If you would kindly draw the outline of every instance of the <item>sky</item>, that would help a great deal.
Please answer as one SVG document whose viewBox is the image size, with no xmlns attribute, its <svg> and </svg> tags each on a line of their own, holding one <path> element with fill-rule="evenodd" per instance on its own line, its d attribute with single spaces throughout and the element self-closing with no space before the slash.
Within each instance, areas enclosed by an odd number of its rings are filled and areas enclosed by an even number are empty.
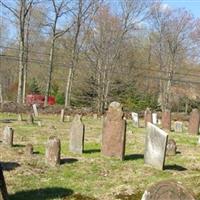
<svg viewBox="0 0 200 200">
<path fill-rule="evenodd" d="M 168 5 L 169 6 L 173 8 L 185 8 L 191 12 L 194 16 L 194 17 L 199 18 L 200 18 L 200 0 L 163 0 L 163 3 Z"/>
</svg>

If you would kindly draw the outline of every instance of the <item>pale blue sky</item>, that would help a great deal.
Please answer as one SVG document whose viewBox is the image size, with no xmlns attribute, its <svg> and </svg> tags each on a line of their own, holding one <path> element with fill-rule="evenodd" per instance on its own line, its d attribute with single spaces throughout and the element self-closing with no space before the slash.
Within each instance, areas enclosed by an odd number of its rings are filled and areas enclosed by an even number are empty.
<svg viewBox="0 0 200 200">
<path fill-rule="evenodd" d="M 175 8 L 185 8 L 191 12 L 194 16 L 195 17 L 196 17 L 200 18 L 200 0 L 163 0 L 163 3 L 168 4 L 170 7 Z"/>
</svg>

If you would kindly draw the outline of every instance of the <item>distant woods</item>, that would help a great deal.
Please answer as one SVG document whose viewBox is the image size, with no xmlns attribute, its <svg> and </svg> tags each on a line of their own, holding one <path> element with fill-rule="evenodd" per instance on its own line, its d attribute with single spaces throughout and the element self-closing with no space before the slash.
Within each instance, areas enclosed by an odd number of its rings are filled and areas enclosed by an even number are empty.
<svg viewBox="0 0 200 200">
<path fill-rule="evenodd" d="M 112 100 L 119 101 L 128 109 L 139 111 L 148 107 L 155 109 L 170 109 L 178 111 L 187 111 L 193 107 L 200 107 L 200 97 L 198 93 L 200 86 L 199 52 L 200 30 L 199 26 L 200 20 L 194 18 L 186 9 L 172 9 L 161 2 L 150 0 L 121 0 L 113 1 L 91 0 L 18 0 L 14 1 L 0 0 L 1 11 L 0 16 L 1 20 L 0 33 L 1 37 L 0 46 L 0 101 L 12 100 L 20 104 L 25 103 L 26 95 L 31 93 L 36 94 L 44 94 L 46 107 L 49 95 L 54 95 L 58 103 L 63 104 L 65 108 L 74 107 L 92 107 L 99 112 L 104 112 Z"/>
</svg>

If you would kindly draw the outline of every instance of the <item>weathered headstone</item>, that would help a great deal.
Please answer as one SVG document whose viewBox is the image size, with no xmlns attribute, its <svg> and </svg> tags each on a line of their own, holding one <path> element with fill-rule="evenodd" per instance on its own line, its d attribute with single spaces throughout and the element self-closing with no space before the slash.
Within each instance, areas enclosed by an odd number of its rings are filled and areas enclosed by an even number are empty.
<svg viewBox="0 0 200 200">
<path fill-rule="evenodd" d="M 188 130 L 189 134 L 196 135 L 198 135 L 199 131 L 200 115 L 199 110 L 197 109 L 193 109 L 190 115 L 189 124 Z"/>
<path fill-rule="evenodd" d="M 6 185 L 3 173 L 2 167 L 0 164 L 0 200 L 8 200 L 8 194 Z"/>
<path fill-rule="evenodd" d="M 123 118 L 124 114 L 123 111 L 122 106 L 120 103 L 116 102 L 112 102 L 109 106 L 108 110 L 104 119 L 103 125 L 102 136 L 102 154 L 109 157 L 116 157 L 122 160 L 123 160 L 125 151 L 126 122 Z"/>
<path fill-rule="evenodd" d="M 168 134 L 156 126 L 151 123 L 148 123 L 147 126 L 147 130 L 145 142 L 145 149 L 144 158 L 145 164 L 147 164 L 151 165 L 157 169 L 163 170 L 165 159 L 166 148 L 168 136 Z"/>
<path fill-rule="evenodd" d="M 98 119 L 98 116 L 95 112 L 93 115 L 93 119 L 96 120 Z"/>
<path fill-rule="evenodd" d="M 26 155 L 31 156 L 33 153 L 33 145 L 31 144 L 27 144 L 25 150 Z"/>
<path fill-rule="evenodd" d="M 60 165 L 60 156 L 61 146 L 60 141 L 57 137 L 53 136 L 50 136 L 48 142 L 47 140 L 46 149 L 46 154 L 45 152 L 46 160 L 46 164 L 51 165 L 49 166 L 56 167 L 54 166 Z"/>
<path fill-rule="evenodd" d="M 166 130 L 171 131 L 171 114 L 170 110 L 167 110 L 166 108 L 166 110 L 162 112 L 162 128 Z"/>
<path fill-rule="evenodd" d="M 184 132 L 183 131 L 183 122 L 177 121 L 175 122 L 174 123 L 174 131 L 178 133 Z"/>
<path fill-rule="evenodd" d="M 138 113 L 133 112 L 131 113 L 132 119 L 134 126 L 139 127 L 139 117 Z"/>
<path fill-rule="evenodd" d="M 198 138 L 198 143 L 200 146 L 200 135 Z"/>
<path fill-rule="evenodd" d="M 6 126 L 3 131 L 3 144 L 7 145 L 12 147 L 13 145 L 14 130 L 10 127 L 8 126 Z"/>
<path fill-rule="evenodd" d="M 37 106 L 37 104 L 34 104 L 32 105 L 33 109 L 35 118 L 36 117 L 38 117 L 39 116 Z"/>
<path fill-rule="evenodd" d="M 182 184 L 173 180 L 166 180 L 157 183 L 149 187 L 144 193 L 141 200 L 196 200 L 196 198 L 194 196 L 193 192 L 191 192 L 191 190 L 186 189 Z"/>
<path fill-rule="evenodd" d="M 28 119 L 27 120 L 28 124 L 34 124 L 34 118 L 32 113 L 28 114 Z"/>
<path fill-rule="evenodd" d="M 42 127 L 42 123 L 43 122 L 39 121 L 37 123 L 39 127 Z"/>
<path fill-rule="evenodd" d="M 22 113 L 18 114 L 18 121 L 23 121 L 22 114 L 20 114 Z"/>
<path fill-rule="evenodd" d="M 69 122 L 70 120 L 70 116 L 68 114 L 66 117 L 66 121 Z"/>
<path fill-rule="evenodd" d="M 60 121 L 63 122 L 64 122 L 65 116 L 65 109 L 62 109 L 61 112 L 61 117 Z"/>
<path fill-rule="evenodd" d="M 84 125 L 81 120 L 81 116 L 79 115 L 75 115 L 74 120 L 73 118 L 72 124 L 70 129 L 70 133 L 69 150 L 72 152 L 81 154 L 82 152 L 83 154 L 84 146 Z"/>
<path fill-rule="evenodd" d="M 166 154 L 168 156 L 172 156 L 176 155 L 176 150 L 177 148 L 176 143 L 174 139 L 169 139 L 167 143 L 167 147 Z"/>
<path fill-rule="evenodd" d="M 156 125 L 158 123 L 157 114 L 158 113 L 152 113 L 152 123 Z"/>
<path fill-rule="evenodd" d="M 150 109 L 151 108 L 147 108 L 145 111 L 144 115 L 145 127 L 147 127 L 147 123 L 149 122 L 152 123 L 152 113 Z"/>
</svg>

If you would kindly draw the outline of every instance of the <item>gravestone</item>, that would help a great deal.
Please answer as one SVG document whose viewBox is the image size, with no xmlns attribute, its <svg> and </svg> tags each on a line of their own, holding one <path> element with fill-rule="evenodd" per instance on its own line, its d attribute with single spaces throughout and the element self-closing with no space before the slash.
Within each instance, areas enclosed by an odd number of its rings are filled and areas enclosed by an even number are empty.
<svg viewBox="0 0 200 200">
<path fill-rule="evenodd" d="M 70 120 L 70 116 L 68 114 L 66 117 L 66 121 L 69 122 Z"/>
<path fill-rule="evenodd" d="M 42 123 L 43 122 L 39 121 L 37 123 L 39 127 L 42 127 Z"/>
<path fill-rule="evenodd" d="M 62 109 L 61 112 L 61 117 L 60 121 L 63 122 L 64 122 L 65 114 L 65 109 Z"/>
<path fill-rule="evenodd" d="M 98 116 L 95 112 L 93 115 L 93 119 L 96 120 L 98 119 Z"/>
<path fill-rule="evenodd" d="M 198 143 L 200 146 L 200 135 L 198 138 Z"/>
<path fill-rule="evenodd" d="M 165 159 L 166 148 L 168 136 L 168 134 L 156 126 L 151 123 L 148 123 L 147 126 L 145 144 L 145 149 L 144 158 L 145 164 L 151 165 L 155 168 L 158 169 L 163 170 Z"/>
<path fill-rule="evenodd" d="M 50 165 L 50 166 L 54 167 L 58 165 L 60 165 L 60 152 L 61 148 L 60 141 L 57 137 L 53 136 L 50 136 L 48 142 L 47 140 L 46 149 L 46 154 L 45 152 L 46 160 L 46 164 Z"/>
<path fill-rule="evenodd" d="M 6 146 L 11 146 L 12 148 L 13 144 L 14 131 L 11 127 L 7 126 L 6 126 L 3 131 L 3 144 L 8 145 Z"/>
<path fill-rule="evenodd" d="M 139 117 L 138 113 L 132 112 L 131 114 L 133 123 L 135 127 L 136 126 L 138 129 L 139 125 Z"/>
<path fill-rule="evenodd" d="M 166 109 L 166 110 L 162 112 L 162 128 L 166 130 L 171 131 L 171 114 L 170 110 Z"/>
<path fill-rule="evenodd" d="M 123 118 L 124 114 L 123 111 L 122 106 L 120 103 L 116 102 L 112 102 L 109 106 L 109 107 L 103 122 L 102 139 L 102 154 L 105 156 L 112 157 L 116 157 L 122 160 L 124 159 L 125 150 L 126 122 Z"/>
<path fill-rule="evenodd" d="M 184 132 L 183 131 L 183 122 L 177 121 L 174 123 L 174 131 L 178 133 Z"/>
<path fill-rule="evenodd" d="M 144 115 L 145 127 L 147 127 L 147 123 L 149 122 L 152 123 L 152 113 L 150 109 L 151 108 L 147 108 L 145 111 Z"/>
<path fill-rule="evenodd" d="M 72 122 L 70 130 L 70 134 L 69 149 L 71 152 L 80 154 L 83 153 L 84 147 L 84 124 L 82 123 L 81 116 L 79 115 L 75 115 L 75 116 Z"/>
<path fill-rule="evenodd" d="M 25 150 L 25 154 L 29 156 L 33 155 L 33 145 L 31 144 L 27 144 Z"/>
<path fill-rule="evenodd" d="M 169 139 L 167 143 L 167 147 L 166 154 L 168 156 L 172 156 L 176 155 L 176 150 L 177 148 L 176 143 L 174 139 Z"/>
<path fill-rule="evenodd" d="M 37 108 L 37 104 L 34 104 L 32 105 L 33 109 L 35 118 L 36 117 L 38 117 L 39 116 Z"/>
<path fill-rule="evenodd" d="M 156 125 L 158 123 L 157 114 L 158 113 L 152 113 L 152 123 Z"/>
<path fill-rule="evenodd" d="M 192 194 L 191 190 L 186 189 L 180 182 L 177 182 L 173 180 L 164 180 L 166 181 L 161 181 L 149 187 L 144 193 L 141 200 L 196 200 L 193 193 Z"/>
<path fill-rule="evenodd" d="M 197 109 L 193 109 L 190 115 L 189 124 L 188 130 L 189 134 L 194 135 L 198 135 L 199 131 L 200 115 L 199 110 Z"/>
<path fill-rule="evenodd" d="M 0 200 L 8 200 L 8 196 L 7 189 L 4 177 L 2 167 L 0 163 Z"/>
<path fill-rule="evenodd" d="M 22 114 L 18 114 L 18 121 L 23 121 Z"/>
<path fill-rule="evenodd" d="M 34 118 L 32 113 L 28 114 L 28 119 L 27 120 L 28 124 L 34 124 Z"/>
</svg>

